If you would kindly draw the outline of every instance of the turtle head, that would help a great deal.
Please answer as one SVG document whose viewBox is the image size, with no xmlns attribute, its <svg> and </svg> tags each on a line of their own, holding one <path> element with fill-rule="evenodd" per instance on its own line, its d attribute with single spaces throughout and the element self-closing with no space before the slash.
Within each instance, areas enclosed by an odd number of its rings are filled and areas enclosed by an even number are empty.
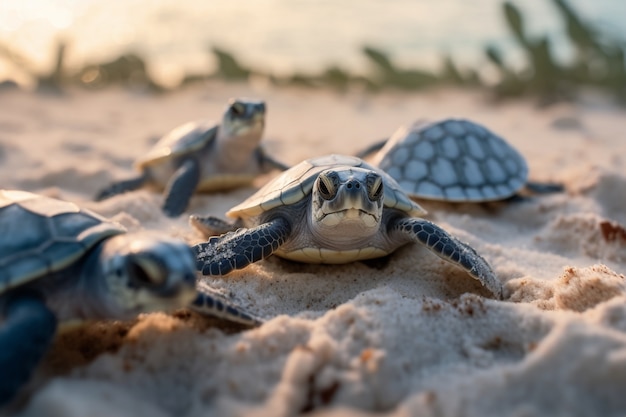
<svg viewBox="0 0 626 417">
<path fill-rule="evenodd" d="M 105 293 L 104 313 L 110 317 L 131 317 L 142 312 L 168 310 L 185 307 L 195 298 L 195 258 L 189 246 L 181 241 L 145 233 L 137 234 L 130 233 L 115 236 L 104 242 L 99 257 L 100 276 L 102 281 L 97 283 Z"/>
<path fill-rule="evenodd" d="M 264 128 L 266 108 L 264 101 L 253 100 L 242 98 L 231 99 L 224 113 L 221 127 L 228 137 L 256 134 L 260 137 Z"/>
<path fill-rule="evenodd" d="M 312 193 L 312 214 L 314 223 L 332 233 L 346 233 L 354 235 L 357 230 L 359 236 L 377 233 L 382 217 L 384 193 L 384 186 L 382 176 L 371 170 L 353 167 L 329 169 L 321 172 L 315 182 Z"/>
</svg>

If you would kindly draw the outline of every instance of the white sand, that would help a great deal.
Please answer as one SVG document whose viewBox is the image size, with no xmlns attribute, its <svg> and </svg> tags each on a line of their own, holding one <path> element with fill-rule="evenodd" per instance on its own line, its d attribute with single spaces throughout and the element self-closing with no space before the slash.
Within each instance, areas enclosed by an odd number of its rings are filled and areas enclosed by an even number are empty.
<svg viewBox="0 0 626 417">
<path fill-rule="evenodd" d="M 144 316 L 126 332 L 131 324 L 102 324 L 71 334 L 57 343 L 36 378 L 33 395 L 19 414 L 29 416 L 289 416 L 307 410 L 318 416 L 365 415 L 375 411 L 397 416 L 622 416 L 626 414 L 626 266 L 626 233 L 618 224 L 626 225 L 626 114 L 599 99 L 542 109 L 525 102 L 490 104 L 481 95 L 446 91 L 415 95 L 385 93 L 381 95 L 349 94 L 219 84 L 162 96 L 140 96 L 115 90 L 93 93 L 75 91 L 61 98 L 10 91 L 0 91 L 0 186 L 19 188 L 77 201 L 134 229 L 154 229 L 195 243 L 201 240 L 182 217 L 173 221 L 160 214 L 161 196 L 146 189 L 99 203 L 89 202 L 99 187 L 132 174 L 132 160 L 148 149 L 158 136 L 186 120 L 218 116 L 229 96 L 254 96 L 268 100 L 267 148 L 276 157 L 292 165 L 304 158 L 332 152 L 352 153 L 416 118 L 466 117 L 484 124 L 506 138 L 528 158 L 532 179 L 564 182 L 568 191 L 515 204 L 451 205 L 424 202 L 431 219 L 470 244 L 489 261 L 506 287 L 505 301 L 495 301 L 469 276 L 414 245 L 400 249 L 381 270 L 360 263 L 336 266 L 301 265 L 271 258 L 223 278 L 205 279 L 202 284 L 224 289 L 250 310 L 272 319 L 256 330 L 240 331 L 197 316 L 154 314 Z M 229 193 L 194 197 L 189 212 L 221 214 L 255 190 L 250 188 Z"/>
</svg>

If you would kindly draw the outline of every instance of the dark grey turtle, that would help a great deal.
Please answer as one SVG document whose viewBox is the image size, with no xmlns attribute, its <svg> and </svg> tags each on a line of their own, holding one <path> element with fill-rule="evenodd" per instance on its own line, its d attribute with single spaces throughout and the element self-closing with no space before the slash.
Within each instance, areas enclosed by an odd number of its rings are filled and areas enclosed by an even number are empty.
<svg viewBox="0 0 626 417">
<path fill-rule="evenodd" d="M 528 167 L 522 155 L 503 139 L 479 124 L 467 120 L 457 119 L 448 119 L 433 123 L 418 122 L 409 126 L 401 127 L 387 140 L 378 143 L 359 153 L 362 158 L 377 151 L 370 162 L 385 171 L 399 183 L 403 190 L 417 198 L 455 202 L 479 202 L 500 200 L 510 198 L 526 187 L 532 192 L 541 193 L 562 191 L 563 187 L 556 184 L 542 184 L 528 181 Z"/>
<path fill-rule="evenodd" d="M 227 190 L 248 185 L 260 174 L 274 169 L 285 170 L 286 166 L 266 155 L 260 146 L 265 120 L 265 102 L 247 99 L 236 99 L 230 101 L 219 124 L 213 121 L 204 121 L 190 122 L 176 128 L 166 135 L 143 157 L 135 163 L 141 173 L 138 177 L 112 184 L 97 194 L 96 200 L 102 200 L 123 192 L 134 190 L 149 184 L 165 189 L 163 210 L 167 216 L 174 217 L 180 215 L 187 207 L 192 194 L 197 191 L 208 192 Z"/>
<path fill-rule="evenodd" d="M 502 286 L 489 265 L 474 249 L 452 236 L 436 225 L 420 217 L 426 212 L 404 192 L 396 181 L 383 171 L 355 157 L 332 155 L 304 161 L 278 176 L 249 198 L 229 211 L 226 216 L 238 219 L 232 225 L 214 217 L 191 216 L 191 224 L 208 235 L 225 234 L 209 238 L 208 242 L 196 245 L 197 267 L 205 275 L 223 275 L 274 254 L 287 259 L 310 263 L 344 263 L 384 256 L 409 243 L 420 243 L 440 257 L 464 269 L 498 297 L 502 297 Z"/>
<path fill-rule="evenodd" d="M 182 241 L 146 233 L 127 233 L 122 226 L 74 204 L 22 191 L 0 190 L 0 315 L 3 319 L 0 328 L 0 406 L 10 401 L 32 372 L 52 341 L 58 322 L 94 319 L 124 319 L 133 317 L 142 312 L 168 310 L 190 306 L 203 313 L 224 317 L 230 320 L 252 324 L 259 323 L 256 319 L 236 309 L 210 293 L 198 293 L 195 286 L 196 276 L 194 255 L 189 246 Z"/>
</svg>

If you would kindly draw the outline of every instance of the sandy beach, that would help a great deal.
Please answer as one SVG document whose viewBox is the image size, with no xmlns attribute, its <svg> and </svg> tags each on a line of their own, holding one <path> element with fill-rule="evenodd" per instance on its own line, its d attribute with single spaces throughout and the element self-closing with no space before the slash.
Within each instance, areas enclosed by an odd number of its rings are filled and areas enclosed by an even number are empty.
<svg viewBox="0 0 626 417">
<path fill-rule="evenodd" d="M 162 195 L 147 188 L 100 202 L 91 201 L 98 190 L 115 180 L 132 177 L 134 159 L 144 154 L 161 135 L 187 120 L 218 118 L 229 97 L 254 97 L 266 100 L 268 111 L 264 143 L 269 154 L 290 165 L 310 157 L 331 153 L 351 154 L 418 119 L 465 118 L 481 123 L 508 140 L 526 157 L 533 180 L 563 183 L 567 191 L 511 203 L 451 204 L 419 201 L 429 212 L 428 218 L 466 242 L 486 258 L 505 287 L 505 300 L 497 301 L 470 276 L 413 244 L 398 250 L 385 264 L 307 265 L 272 258 L 220 278 L 199 277 L 199 283 L 223 291 L 249 310 L 269 320 L 259 328 L 247 330 L 185 312 L 148 314 L 131 323 L 100 323 L 71 332 L 58 339 L 18 407 L 8 414 L 23 416 L 191 416 L 291 416 L 305 413 L 316 416 L 622 416 L 626 414 L 626 194 L 626 113 L 603 98 L 588 94 L 576 103 L 539 107 L 530 101 L 492 102 L 482 93 L 441 90 L 418 94 L 346 92 L 270 87 L 263 83 L 241 84 L 212 83 L 162 95 L 147 95 L 114 89 L 92 92 L 73 89 L 62 95 L 37 94 L 10 89 L 0 91 L 0 187 L 32 191 L 79 203 L 134 230 L 149 229 L 197 243 L 203 238 L 188 225 L 188 214 L 212 214 L 221 216 L 273 176 L 259 177 L 254 186 L 225 193 L 195 195 L 185 215 L 172 220 L 161 213 Z"/>
</svg>

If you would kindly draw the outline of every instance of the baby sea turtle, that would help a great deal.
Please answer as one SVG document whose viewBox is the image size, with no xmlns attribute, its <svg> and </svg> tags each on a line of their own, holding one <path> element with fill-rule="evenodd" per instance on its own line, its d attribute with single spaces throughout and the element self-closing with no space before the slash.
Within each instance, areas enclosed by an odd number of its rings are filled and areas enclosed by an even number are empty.
<svg viewBox="0 0 626 417">
<path fill-rule="evenodd" d="M 424 209 L 410 199 L 395 180 L 382 170 L 355 157 L 332 155 L 305 160 L 275 178 L 246 200 L 227 212 L 227 216 L 238 219 L 233 225 L 214 217 L 191 216 L 191 224 L 208 235 L 225 234 L 208 238 L 208 242 L 196 245 L 197 267 L 206 275 L 223 275 L 274 254 L 284 258 L 309 263 L 344 263 L 384 256 L 409 243 L 420 243 L 440 257 L 464 269 L 498 297 L 502 298 L 502 286 L 489 265 L 475 250 L 431 222 L 419 217 L 426 213 Z"/>
<path fill-rule="evenodd" d="M 197 294 L 195 261 L 193 251 L 182 241 L 145 233 L 127 233 L 122 226 L 74 204 L 22 191 L 0 190 L 0 318 L 0 374 L 0 406 L 8 402 L 25 382 L 50 345 L 58 322 L 94 319 L 124 319 L 133 317 L 142 312 L 180 308 L 195 304 L 194 308 L 203 313 L 225 317 L 231 320 L 251 324 L 256 320 L 210 294 Z"/>
<path fill-rule="evenodd" d="M 102 200 L 123 192 L 134 190 L 148 184 L 165 189 L 163 211 L 170 217 L 177 217 L 187 208 L 190 198 L 195 191 L 211 192 L 232 189 L 250 184 L 257 175 L 274 169 L 285 170 L 286 166 L 266 155 L 260 145 L 262 135 L 264 128 L 266 107 L 264 102 L 247 99 L 236 99 L 230 101 L 224 113 L 220 124 L 213 121 L 200 121 L 186 123 L 176 128 L 162 138 L 144 157 L 139 159 L 135 164 L 141 173 L 138 177 L 115 183 L 103 190 L 96 196 L 96 200 Z"/>
<path fill-rule="evenodd" d="M 479 124 L 468 120 L 458 119 L 448 119 L 432 123 L 417 122 L 412 125 L 400 127 L 389 139 L 375 144 L 358 154 L 361 158 L 378 151 L 371 159 L 371 163 L 385 171 L 399 183 L 403 190 L 417 198 L 454 202 L 480 202 L 506 199 L 512 197 L 525 187 L 532 193 L 543 193 L 563 191 L 563 186 L 556 184 L 547 184 L 528 181 L 528 168 L 525 160 L 521 154 L 502 138 Z"/>
</svg>

